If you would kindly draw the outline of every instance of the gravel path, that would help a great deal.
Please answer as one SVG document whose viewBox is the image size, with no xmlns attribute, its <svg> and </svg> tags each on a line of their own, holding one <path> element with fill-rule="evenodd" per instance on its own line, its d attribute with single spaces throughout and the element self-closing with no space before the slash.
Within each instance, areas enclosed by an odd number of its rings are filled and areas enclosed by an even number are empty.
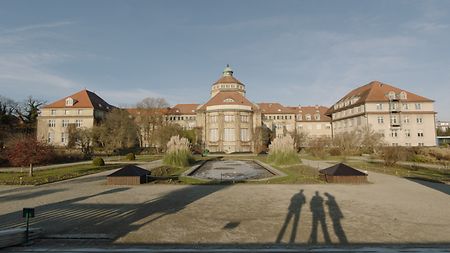
<svg viewBox="0 0 450 253">
<path fill-rule="evenodd" d="M 105 176 L 113 171 L 108 171 L 62 182 L 35 187 L 16 187 L 0 186 L 0 228 L 23 226 L 21 211 L 23 207 L 36 207 L 36 217 L 31 224 L 44 228 L 48 237 L 82 237 L 91 238 L 95 235 L 111 238 L 117 243 L 176 243 L 225 244 L 242 243 L 255 244 L 292 243 L 301 244 L 332 243 L 353 244 L 380 243 L 385 244 L 450 243 L 450 192 L 446 193 L 449 187 L 439 190 L 436 184 L 426 185 L 398 177 L 369 172 L 369 185 L 355 185 L 320 184 L 314 185 L 255 185 L 249 184 L 196 186 L 174 185 L 105 186 Z M 147 169 L 158 165 L 159 161 L 147 164 Z M 329 165 L 318 162 L 319 167 Z"/>
</svg>

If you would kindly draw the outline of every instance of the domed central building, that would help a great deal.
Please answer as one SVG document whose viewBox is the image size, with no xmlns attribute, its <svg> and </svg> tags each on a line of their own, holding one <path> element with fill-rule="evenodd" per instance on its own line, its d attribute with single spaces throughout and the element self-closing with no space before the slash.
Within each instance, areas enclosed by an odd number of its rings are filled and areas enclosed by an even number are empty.
<svg viewBox="0 0 450 253">
<path fill-rule="evenodd" d="M 222 77 L 213 84 L 211 88 L 211 99 L 197 108 L 197 125 L 202 131 L 204 147 L 212 152 L 223 152 L 227 153 L 238 152 L 253 152 L 256 144 L 254 136 L 262 124 L 261 113 L 258 105 L 248 100 L 245 96 L 245 85 L 233 76 L 233 70 L 227 65 L 223 72 Z"/>
</svg>

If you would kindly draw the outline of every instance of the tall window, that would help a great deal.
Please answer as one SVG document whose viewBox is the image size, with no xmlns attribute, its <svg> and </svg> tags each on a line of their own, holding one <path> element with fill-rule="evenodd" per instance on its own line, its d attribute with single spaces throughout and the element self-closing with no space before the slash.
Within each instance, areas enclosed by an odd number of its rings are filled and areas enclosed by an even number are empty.
<svg viewBox="0 0 450 253">
<path fill-rule="evenodd" d="M 235 116 L 233 115 L 225 115 L 225 122 L 234 122 L 234 120 Z"/>
<path fill-rule="evenodd" d="M 416 121 L 418 124 L 422 124 L 423 122 L 423 118 L 421 117 L 417 117 Z"/>
<path fill-rule="evenodd" d="M 47 141 L 49 143 L 53 142 L 54 137 L 54 133 L 52 132 L 48 132 Z"/>
<path fill-rule="evenodd" d="M 424 137 L 424 135 L 423 130 L 418 130 L 418 137 Z"/>
<path fill-rule="evenodd" d="M 242 128 L 240 129 L 241 141 L 250 141 L 249 130 L 248 128 Z"/>
<path fill-rule="evenodd" d="M 408 116 L 404 116 L 403 121 L 403 122 L 407 124 L 411 121 L 409 121 L 409 117 Z"/>
<path fill-rule="evenodd" d="M 63 119 L 62 122 L 62 127 L 67 127 L 69 123 L 69 120 L 65 119 Z"/>
<path fill-rule="evenodd" d="M 235 129 L 233 128 L 225 128 L 224 131 L 224 141 L 233 141 L 237 140 L 235 138 Z"/>
<path fill-rule="evenodd" d="M 383 108 L 383 104 L 379 103 L 376 105 L 376 109 L 378 110 L 382 110 Z"/>
<path fill-rule="evenodd" d="M 218 142 L 218 129 L 210 129 L 210 141 L 216 142 L 217 140 Z"/>
<path fill-rule="evenodd" d="M 411 136 L 410 131 L 411 130 L 407 129 L 405 131 L 405 135 L 406 137 L 410 137 Z"/>
<path fill-rule="evenodd" d="M 421 104 L 419 103 L 415 103 L 415 108 L 416 110 L 420 110 L 421 108 Z"/>
<path fill-rule="evenodd" d="M 52 116 L 56 115 L 56 110 L 52 109 L 51 111 L 51 115 L 54 115 Z"/>
<path fill-rule="evenodd" d="M 397 116 L 391 116 L 390 118 L 391 124 L 397 124 Z"/>
<path fill-rule="evenodd" d="M 210 116 L 210 123 L 216 123 L 217 121 L 217 115 L 214 115 Z"/>
<path fill-rule="evenodd" d="M 408 103 L 404 103 L 403 106 L 403 107 L 404 110 L 408 110 L 409 108 L 409 107 Z"/>
<path fill-rule="evenodd" d="M 48 126 L 51 127 L 55 127 L 56 125 L 56 121 L 53 119 L 52 119 L 48 121 Z"/>
<path fill-rule="evenodd" d="M 248 122 L 248 117 L 249 119 L 248 115 L 241 115 L 241 122 Z"/>
<path fill-rule="evenodd" d="M 67 139 L 66 137 L 66 133 L 61 133 L 61 141 L 62 143 L 66 143 Z"/>
<path fill-rule="evenodd" d="M 383 116 L 379 116 L 378 115 L 377 120 L 379 124 L 383 124 L 384 123 L 384 119 Z"/>
<path fill-rule="evenodd" d="M 82 120 L 76 120 L 75 123 L 76 127 L 81 127 L 82 125 Z"/>
</svg>

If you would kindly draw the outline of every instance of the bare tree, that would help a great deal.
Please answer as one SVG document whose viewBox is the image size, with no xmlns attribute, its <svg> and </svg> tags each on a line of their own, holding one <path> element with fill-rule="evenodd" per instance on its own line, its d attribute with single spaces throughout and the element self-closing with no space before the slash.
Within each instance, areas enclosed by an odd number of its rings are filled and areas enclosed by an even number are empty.
<svg viewBox="0 0 450 253">
<path fill-rule="evenodd" d="M 21 121 L 24 123 L 24 131 L 27 133 L 33 133 L 37 130 L 36 129 L 37 118 L 39 114 L 39 108 L 46 102 L 41 100 L 36 99 L 31 96 L 29 96 L 25 101 L 16 108 L 16 112 Z"/>
<path fill-rule="evenodd" d="M 331 144 L 331 140 L 329 137 L 325 136 L 321 136 L 319 137 L 311 138 L 308 143 L 308 147 L 307 149 L 310 154 L 316 157 L 323 158 L 327 155 L 327 149 Z"/>
<path fill-rule="evenodd" d="M 74 124 L 70 124 L 68 128 L 68 136 L 69 134 L 68 143 L 68 147 L 81 149 L 82 154 L 83 152 L 84 159 L 88 159 L 92 157 L 93 151 L 93 147 L 92 147 L 94 139 L 94 136 L 93 129 L 85 128 L 77 128 Z"/>
<path fill-rule="evenodd" d="M 162 130 L 166 124 L 165 109 L 170 106 L 164 98 L 152 98 L 148 97 L 137 103 L 137 115 L 135 115 L 135 120 L 138 127 L 140 146 L 156 147 L 162 143 L 158 143 L 158 131 L 162 131 Z M 165 146 L 168 140 L 163 142 Z"/>
<path fill-rule="evenodd" d="M 133 147 L 137 144 L 138 136 L 138 130 L 137 126 L 132 117 L 128 112 L 122 109 L 115 109 L 106 115 L 105 119 L 100 126 L 95 126 L 93 130 L 97 139 L 107 151 L 118 151 L 124 149 Z"/>
<path fill-rule="evenodd" d="M 374 153 L 375 149 L 380 146 L 383 145 L 383 139 L 382 134 L 379 133 L 375 131 L 369 126 L 365 126 L 356 130 L 356 135 L 358 136 L 360 144 L 361 152 L 363 153 L 367 153 L 371 154 Z"/>
<path fill-rule="evenodd" d="M 295 131 L 291 133 L 291 135 L 293 138 L 295 142 L 297 152 L 298 152 L 303 148 L 307 146 L 308 139 L 308 135 L 306 132 L 302 131 Z"/>
</svg>

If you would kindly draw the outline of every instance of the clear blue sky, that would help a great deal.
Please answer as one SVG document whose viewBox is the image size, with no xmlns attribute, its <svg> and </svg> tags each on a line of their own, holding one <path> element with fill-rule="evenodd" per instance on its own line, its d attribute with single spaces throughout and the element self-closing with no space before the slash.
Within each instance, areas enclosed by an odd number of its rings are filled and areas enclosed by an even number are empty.
<svg viewBox="0 0 450 253">
<path fill-rule="evenodd" d="M 85 87 L 96 92 L 110 103 L 121 106 L 134 104 L 146 96 L 164 97 L 171 103 L 202 103 L 208 99 L 211 84 L 220 77 L 221 72 L 228 62 L 235 71 L 235 76 L 246 84 L 248 97 L 255 102 L 279 102 L 286 105 L 330 105 L 350 90 L 373 80 L 379 80 L 435 100 L 438 119 L 450 121 L 450 1 L 227 1 L 44 1 L 4 1 L 0 1 L 0 94 L 20 101 L 30 94 L 50 102 L 71 94 Z"/>
</svg>

